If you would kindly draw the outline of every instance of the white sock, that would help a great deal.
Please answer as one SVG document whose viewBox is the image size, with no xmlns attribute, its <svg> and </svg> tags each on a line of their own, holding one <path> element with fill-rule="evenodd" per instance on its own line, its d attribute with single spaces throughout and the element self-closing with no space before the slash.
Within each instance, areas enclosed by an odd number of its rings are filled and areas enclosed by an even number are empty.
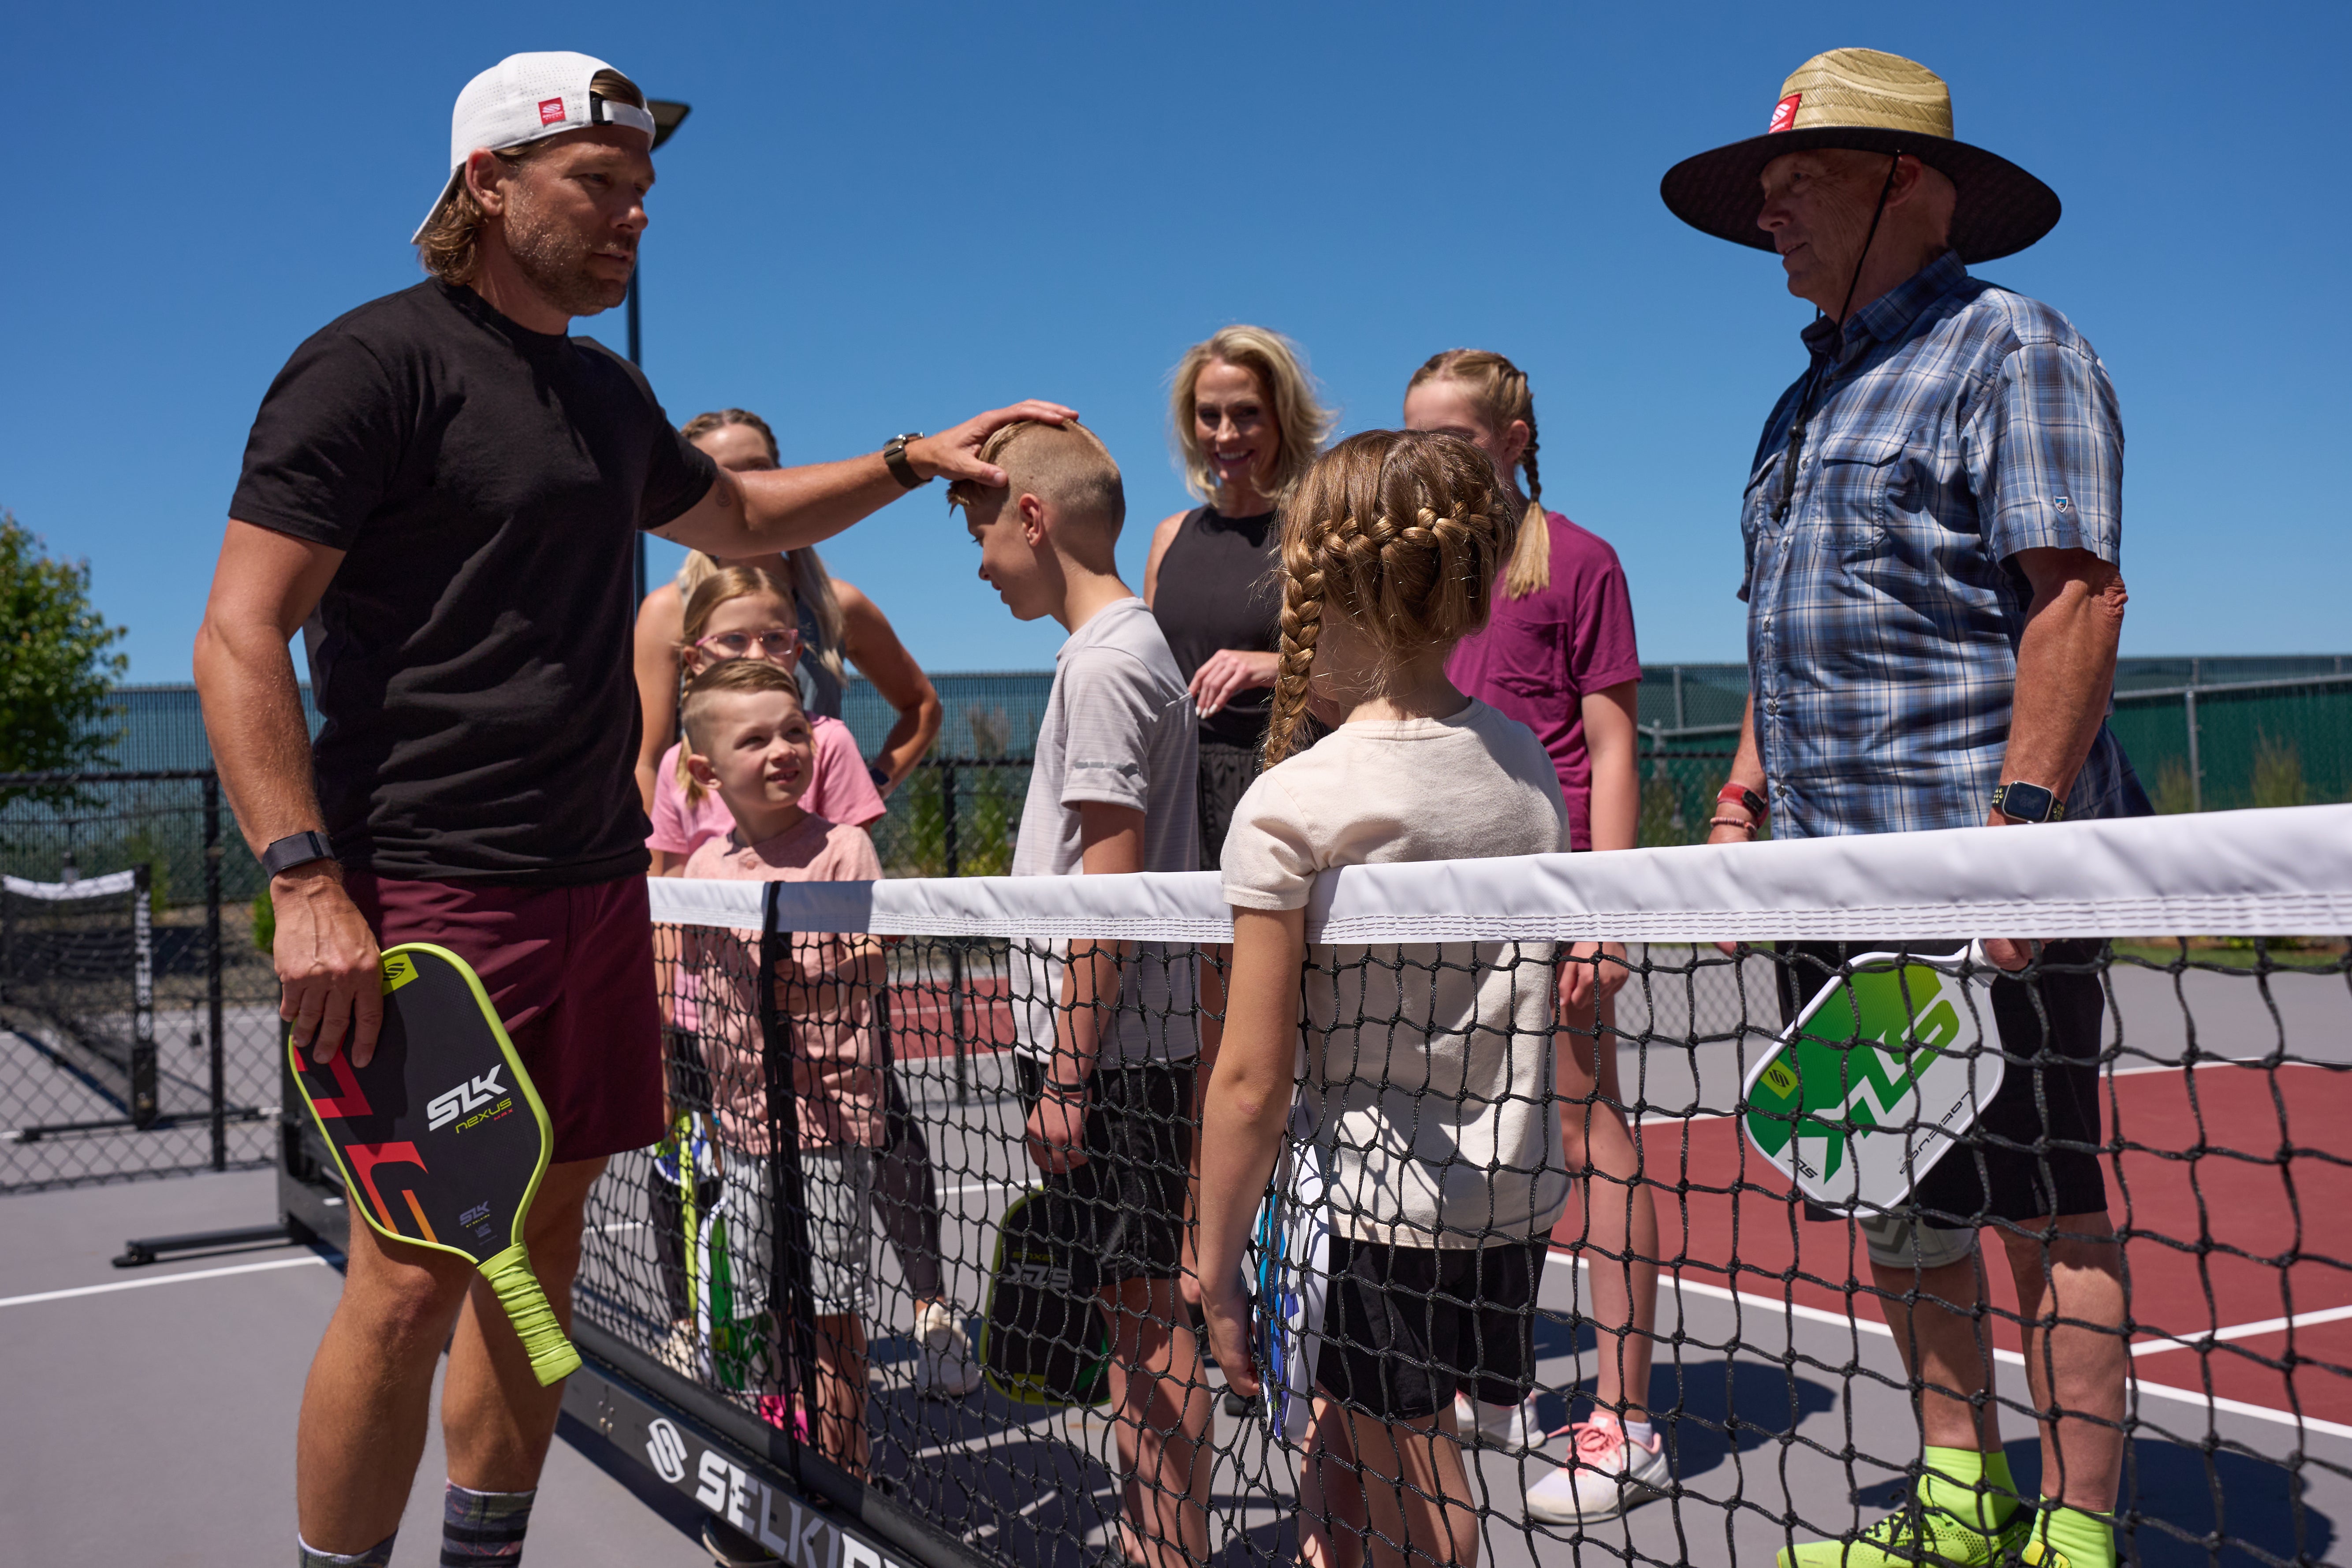
<svg viewBox="0 0 2352 1568">
<path fill-rule="evenodd" d="M 299 1563 L 301 1568 L 387 1568 L 397 1531 L 363 1552 L 348 1554 L 326 1552 L 311 1546 L 298 1534 Z"/>
<path fill-rule="evenodd" d="M 1647 1448 L 1654 1436 L 1654 1427 L 1652 1423 L 1646 1420 L 1625 1419 L 1622 1423 L 1622 1428 L 1627 1440 L 1631 1444 Z"/>
</svg>

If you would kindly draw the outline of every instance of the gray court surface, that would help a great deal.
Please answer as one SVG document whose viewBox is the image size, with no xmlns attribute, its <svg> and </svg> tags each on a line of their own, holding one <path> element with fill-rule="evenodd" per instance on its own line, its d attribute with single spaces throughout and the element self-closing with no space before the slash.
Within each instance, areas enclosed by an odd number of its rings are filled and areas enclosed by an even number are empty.
<svg viewBox="0 0 2352 1568">
<path fill-rule="evenodd" d="M 294 1561 L 293 1464 L 296 1413 L 310 1359 L 337 1298 L 341 1277 L 320 1255 L 293 1247 L 174 1258 L 143 1269 L 116 1270 L 108 1261 L 129 1237 L 264 1224 L 273 1215 L 274 1174 L 257 1171 L 0 1198 L 0 1379 L 7 1418 L 0 1424 L 0 1561 L 24 1564 L 96 1562 L 235 1568 Z M 562 1437 L 552 1449 L 530 1532 L 530 1562 L 549 1563 L 709 1564 L 675 1510 L 667 1518 Z M 438 1560 L 442 1466 L 436 1423 L 394 1562 L 424 1565 Z M 22 1298 L 94 1288 L 100 1292 L 28 1300 Z M 596 1456 L 634 1480 L 635 1469 Z"/>
<path fill-rule="evenodd" d="M 293 1424 L 304 1373 L 339 1287 L 332 1267 L 309 1251 L 278 1247 L 117 1271 L 107 1263 L 126 1237 L 257 1223 L 272 1215 L 272 1175 L 261 1171 L 0 1198 L 0 1378 L 9 1415 L 0 1445 L 0 1560 L 251 1563 L 291 1555 Z M 1564 1439 L 1534 1456 L 1481 1456 L 1486 1563 L 1767 1563 L 1803 1521 L 1836 1532 L 1883 1512 L 1918 1443 L 1894 1345 L 1866 1304 L 1854 1318 L 1670 1280 L 1663 1289 L 1651 1406 L 1661 1413 L 1680 1492 L 1582 1532 L 1524 1525 L 1520 1491 L 1564 1456 Z M 1098 1413 L 1022 1408 L 989 1393 L 950 1404 L 914 1394 L 909 1302 L 887 1247 L 877 1246 L 873 1358 L 875 1468 L 901 1499 L 995 1562 L 1076 1568 L 1108 1540 L 1118 1498 L 1110 1427 Z M 2352 1434 L 2144 1392 L 2124 1484 L 2139 1518 L 2125 1542 L 2126 1560 L 2161 1567 L 2352 1561 Z M 2352 1063 L 2352 1000 L 2342 977 L 2171 975 L 2116 969 L 2126 1070 L 2172 1070 L 2188 1048 L 2245 1060 L 2287 1044 L 2296 1060 Z M 1003 1057 L 980 1057 L 960 1098 L 948 1059 L 902 1062 L 900 1071 L 931 1140 L 946 1211 L 950 1294 L 976 1311 L 997 1215 L 1030 1179 Z M 690 1535 L 697 1520 L 628 1457 L 569 1426 L 552 1451 L 530 1547 L 533 1563 L 688 1564 L 709 1561 Z M 1619 1020 L 1633 1034 L 1716 1038 L 1622 1055 L 1625 1085 L 1652 1112 L 1729 1110 L 1757 1042 L 1743 1022 L 1774 1017 L 1765 976 L 1724 965 L 1629 996 Z M 1265 1441 L 1257 1420 L 1219 1414 L 1211 1542 L 1221 1565 L 1286 1560 L 1296 1473 L 1291 1454 Z M 1540 1295 L 1538 1417 L 1557 1428 L 1595 1369 L 1591 1336 L 1576 1331 L 1582 1271 L 1555 1254 Z M 438 1545 L 438 1440 L 427 1450 L 396 1562 L 429 1563 Z M 610 1278 L 651 1277 L 651 1241 L 643 1226 L 620 1225 L 592 1243 Z M 2032 1425 L 2013 1404 L 2002 1412 L 2011 1461 L 2027 1486 L 2040 1470 Z M 2014 1357 L 1998 1369 L 2005 1403 L 2026 1398 Z M 2202 1538 L 2219 1529 L 2232 1543 L 2210 1552 Z"/>
</svg>

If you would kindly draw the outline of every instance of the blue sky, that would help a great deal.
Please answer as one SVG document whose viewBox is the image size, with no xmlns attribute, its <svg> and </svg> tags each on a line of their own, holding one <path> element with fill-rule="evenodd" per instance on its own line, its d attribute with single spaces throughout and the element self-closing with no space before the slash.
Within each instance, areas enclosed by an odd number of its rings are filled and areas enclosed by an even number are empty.
<svg viewBox="0 0 2352 1568">
<path fill-rule="evenodd" d="M 1152 521 L 1188 503 L 1166 448 L 1165 375 L 1186 344 L 1234 320 L 1272 324 L 1300 341 L 1351 430 L 1392 423 L 1411 368 L 1449 345 L 1499 348 L 1529 370 L 1538 399 L 1548 500 L 1617 545 L 1650 661 L 1738 658 L 1737 501 L 1761 418 L 1802 363 L 1795 334 L 1808 318 L 1769 257 L 1700 237 L 1664 211 L 1655 183 L 1677 157 L 1763 129 L 1783 75 L 1820 48 L 1864 44 L 1920 58 L 1953 83 L 1958 133 L 2033 169 L 2062 194 L 2067 216 L 2042 245 L 1983 271 L 2068 311 L 2109 363 L 2126 418 L 2126 654 L 2338 651 L 2350 644 L 2342 492 L 2329 473 L 2352 426 L 2340 112 L 2352 11 L 2339 5 L 1331 5 L 839 6 L 448 5 L 22 8 L 10 17 L 6 79 L 21 145 L 0 272 L 0 500 L 60 553 L 89 559 L 101 611 L 129 627 L 133 679 L 181 680 L 253 408 L 292 347 L 339 312 L 419 277 L 405 239 L 444 176 L 449 102 L 467 77 L 513 49 L 570 47 L 603 56 L 695 114 L 663 154 L 644 257 L 646 365 L 673 417 L 740 403 L 773 422 L 793 461 L 839 458 L 1024 395 L 1072 402 L 1105 436 L 1128 474 L 1134 580 Z M 877 599 L 934 669 L 1043 668 L 1059 634 L 1004 617 L 934 486 L 827 546 L 833 567 Z M 578 329 L 622 344 L 619 311 Z"/>
</svg>

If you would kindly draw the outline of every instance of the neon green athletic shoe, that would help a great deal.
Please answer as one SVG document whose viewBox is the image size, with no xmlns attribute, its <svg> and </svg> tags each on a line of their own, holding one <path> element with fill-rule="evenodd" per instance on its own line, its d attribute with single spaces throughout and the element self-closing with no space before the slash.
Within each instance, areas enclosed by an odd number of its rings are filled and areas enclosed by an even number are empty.
<svg viewBox="0 0 2352 1568">
<path fill-rule="evenodd" d="M 1993 1568 L 2016 1560 L 2026 1543 L 2028 1511 L 2022 1510 L 2008 1524 L 1988 1535 L 1945 1510 L 1923 1508 L 1914 1502 L 1882 1519 L 1851 1542 L 1836 1540 L 1800 1543 L 1777 1553 L 1778 1568 Z M 2053 1556 L 2043 1568 L 2072 1568 L 2062 1556 Z"/>
<path fill-rule="evenodd" d="M 2021 1568 L 2116 1568 L 2117 1555 L 2111 1520 L 2072 1509 L 2060 1509 L 2039 1528 L 2034 1530 L 2020 1558 Z"/>
</svg>

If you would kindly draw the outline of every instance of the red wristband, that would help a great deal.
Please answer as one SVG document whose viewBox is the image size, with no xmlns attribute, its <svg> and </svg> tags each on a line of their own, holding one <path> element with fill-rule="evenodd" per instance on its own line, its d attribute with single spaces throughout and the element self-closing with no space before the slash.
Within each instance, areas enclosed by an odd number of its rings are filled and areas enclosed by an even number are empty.
<svg viewBox="0 0 2352 1568">
<path fill-rule="evenodd" d="M 1769 816 L 1769 804 L 1762 795 L 1738 784 L 1726 784 L 1717 797 L 1717 805 L 1733 805 L 1740 806 L 1759 822 Z"/>
</svg>

